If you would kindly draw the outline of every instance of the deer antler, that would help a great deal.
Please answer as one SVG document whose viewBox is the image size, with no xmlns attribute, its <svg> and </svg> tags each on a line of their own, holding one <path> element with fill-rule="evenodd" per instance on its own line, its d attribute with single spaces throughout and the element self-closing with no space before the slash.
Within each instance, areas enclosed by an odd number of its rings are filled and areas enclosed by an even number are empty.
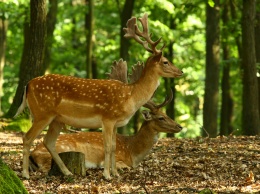
<svg viewBox="0 0 260 194">
<path fill-rule="evenodd" d="M 143 28 L 143 32 L 140 31 L 137 25 L 136 21 L 136 17 L 132 17 L 132 18 L 128 20 L 127 24 L 127 28 L 123 28 L 126 34 L 123 36 L 126 38 L 132 38 L 135 40 L 144 47 L 147 51 L 156 55 L 157 54 L 161 53 L 165 45 L 163 45 L 161 49 L 156 49 L 156 46 L 160 43 L 161 39 L 160 37 L 157 41 L 153 42 L 151 39 L 152 34 L 149 34 L 148 21 L 148 15 L 146 12 L 143 17 L 138 19 L 141 23 Z M 146 41 L 142 41 L 140 38 L 140 37 L 144 39 Z M 150 48 L 149 46 L 150 44 Z"/>
<path fill-rule="evenodd" d="M 105 73 L 107 74 L 109 79 L 113 79 L 118 80 L 124 83 L 128 83 L 127 72 L 127 65 L 126 61 L 123 61 L 123 59 L 121 59 L 117 62 L 118 61 L 114 61 L 112 66 L 111 67 L 111 73 Z"/>
<path fill-rule="evenodd" d="M 171 89 L 168 97 L 167 95 L 165 99 L 161 104 L 157 105 L 151 100 L 150 100 L 145 104 L 143 106 L 153 111 L 156 110 L 158 110 L 163 107 L 170 103 L 173 97 L 173 93 Z"/>
<path fill-rule="evenodd" d="M 144 68 L 144 64 L 142 61 L 141 64 L 138 60 L 137 64 L 135 64 L 132 68 L 132 74 L 129 75 L 130 81 L 130 83 L 134 83 L 139 80 L 139 79 L 141 76 L 142 72 Z"/>
<path fill-rule="evenodd" d="M 105 73 L 108 75 L 108 79 L 113 79 L 118 80 L 124 83 L 128 83 L 128 82 L 127 63 L 121 59 L 117 62 L 118 61 L 114 61 L 112 66 L 111 67 L 111 73 Z M 132 68 L 132 74 L 129 75 L 130 83 L 135 83 L 141 76 L 142 72 L 144 68 L 144 64 L 140 62 L 137 62 Z"/>
</svg>

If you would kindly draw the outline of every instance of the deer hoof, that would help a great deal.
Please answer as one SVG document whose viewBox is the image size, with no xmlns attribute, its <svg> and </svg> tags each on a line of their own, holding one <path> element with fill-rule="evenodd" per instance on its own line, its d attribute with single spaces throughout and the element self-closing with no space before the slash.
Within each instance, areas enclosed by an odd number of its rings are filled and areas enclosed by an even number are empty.
<svg viewBox="0 0 260 194">
<path fill-rule="evenodd" d="M 30 177 L 28 172 L 23 172 L 22 175 L 22 177 L 26 178 L 24 179 L 29 179 Z"/>
<path fill-rule="evenodd" d="M 65 176 L 73 176 L 73 175 L 70 171 L 66 173 L 65 172 Z"/>
<path fill-rule="evenodd" d="M 109 176 L 105 176 L 104 174 L 105 179 L 107 180 L 111 180 L 112 179 L 110 175 Z"/>
<path fill-rule="evenodd" d="M 117 170 L 113 171 L 112 170 L 112 175 L 116 177 L 119 177 L 120 176 Z"/>
</svg>

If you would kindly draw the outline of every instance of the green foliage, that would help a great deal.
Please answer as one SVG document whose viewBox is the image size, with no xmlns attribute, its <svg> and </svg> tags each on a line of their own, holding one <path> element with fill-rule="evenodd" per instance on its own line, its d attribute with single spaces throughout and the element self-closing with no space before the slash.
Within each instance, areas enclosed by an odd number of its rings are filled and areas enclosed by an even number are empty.
<svg viewBox="0 0 260 194">
<path fill-rule="evenodd" d="M 11 121 L 5 128 L 5 130 L 19 131 L 26 132 L 27 132 L 29 128 L 30 128 L 32 124 L 31 125 L 31 120 L 29 119 L 28 114 L 23 114 L 19 116 Z"/>
<path fill-rule="evenodd" d="M 0 159 L 0 194 L 26 194 L 28 193 L 24 187 L 21 181 L 13 171 Z"/>
<path fill-rule="evenodd" d="M 0 3 L 0 11 L 1 9 L 0 18 L 2 13 L 8 21 L 6 52 L 6 59 L 4 68 L 4 72 L 3 97 L 1 97 L 2 112 L 6 112 L 9 108 L 15 93 L 18 81 L 19 66 L 21 58 L 23 46 L 23 26 L 26 14 L 28 14 L 29 0 L 20 0 L 18 1 L 8 0 Z"/>
<path fill-rule="evenodd" d="M 215 3 L 214 0 L 208 0 L 208 2 L 209 6 L 214 7 Z"/>
<path fill-rule="evenodd" d="M 176 135 L 180 137 L 194 137 L 200 134 L 202 127 L 202 111 L 204 90 L 205 68 L 205 11 L 206 1 L 197 0 L 193 1 L 189 0 L 179 0 L 175 1 L 165 0 L 150 0 L 146 1 L 136 1 L 133 16 L 141 17 L 145 12 L 149 14 L 149 19 L 150 31 L 153 35 L 152 39 L 155 40 L 161 37 L 166 46 L 164 53 L 169 53 L 168 46 L 173 43 L 174 56 L 170 56 L 176 66 L 183 70 L 184 74 L 182 78 L 175 79 L 176 96 L 175 103 L 176 121 L 184 127 L 183 131 Z M 88 12 L 88 8 L 85 4 L 77 3 L 72 4 L 72 0 L 65 0 L 58 3 L 58 10 L 57 21 L 54 33 L 54 38 L 51 51 L 52 57 L 48 73 L 56 73 L 84 77 L 86 76 L 86 41 L 85 16 Z M 98 78 L 106 78 L 105 73 L 110 71 L 110 66 L 114 60 L 119 60 L 120 22 L 120 10 L 121 12 L 125 1 L 118 1 L 109 0 L 105 1 L 95 1 L 94 14 L 94 43 L 93 52 L 98 71 Z M 4 11 L 4 15 L 8 20 L 9 24 L 8 29 L 7 36 L 6 61 L 4 69 L 4 81 L 2 103 L 2 110 L 6 113 L 11 103 L 17 86 L 19 69 L 23 46 L 23 26 L 29 7 L 29 0 L 14 1 L 10 1 L 0 2 L 0 9 Z M 235 37 L 241 35 L 240 20 L 241 14 L 238 10 L 237 15 L 237 19 L 230 20 L 227 26 L 221 25 L 221 29 L 231 29 L 232 36 L 227 41 L 229 42 L 231 59 L 228 61 L 221 61 L 221 68 L 226 62 L 231 62 L 231 92 L 234 99 L 233 126 L 236 129 L 240 129 L 241 106 L 241 99 L 242 87 L 240 73 L 240 63 L 236 45 Z M 131 45 L 129 49 L 130 58 L 127 62 L 131 73 L 131 66 L 139 61 L 145 62 L 149 55 L 139 44 L 131 40 Z M 29 128 L 29 121 L 25 118 L 18 118 L 7 127 L 7 129 L 24 130 Z M 163 78 L 155 98 L 155 102 L 162 102 L 165 96 L 165 92 Z M 208 1 L 209 5 L 213 6 L 214 1 Z"/>
</svg>

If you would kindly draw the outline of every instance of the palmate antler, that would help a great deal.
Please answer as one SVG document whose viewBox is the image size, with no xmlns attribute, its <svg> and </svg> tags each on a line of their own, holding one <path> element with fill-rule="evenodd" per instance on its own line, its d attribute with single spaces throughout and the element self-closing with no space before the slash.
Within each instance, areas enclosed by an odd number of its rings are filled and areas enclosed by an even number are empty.
<svg viewBox="0 0 260 194">
<path fill-rule="evenodd" d="M 127 65 L 126 61 L 123 61 L 123 59 L 121 59 L 117 62 L 118 61 L 114 61 L 112 66 L 111 67 L 111 73 L 106 73 L 107 76 L 108 74 L 108 79 L 111 79 L 118 80 L 124 83 L 128 83 L 128 76 L 127 69 Z"/>
<path fill-rule="evenodd" d="M 126 34 L 123 36 L 126 38 L 132 38 L 138 42 L 140 44 L 149 52 L 154 54 L 155 55 L 161 53 L 165 46 L 164 44 L 160 49 L 156 49 L 156 46 L 160 43 L 161 39 L 160 37 L 157 41 L 153 42 L 151 39 L 152 34 L 149 34 L 148 21 L 148 15 L 146 12 L 143 17 L 138 19 L 141 23 L 143 28 L 143 32 L 140 31 L 137 25 L 136 21 L 136 17 L 132 17 L 132 18 L 128 20 L 127 24 L 127 28 L 123 28 Z M 142 37 L 145 41 L 141 40 Z"/>
<path fill-rule="evenodd" d="M 113 79 L 118 80 L 124 83 L 128 83 L 128 78 L 129 76 L 129 83 L 134 83 L 139 80 L 140 77 L 144 68 L 144 64 L 140 62 L 137 62 L 132 68 L 132 74 L 128 74 L 130 75 L 128 76 L 127 69 L 127 65 L 126 61 L 123 61 L 123 59 L 121 59 L 117 62 L 118 61 L 114 61 L 112 66 L 111 67 L 111 73 L 105 73 L 107 74 L 109 79 Z"/>
<path fill-rule="evenodd" d="M 132 68 L 132 74 L 129 74 L 130 83 L 134 83 L 140 79 L 138 78 L 140 78 L 144 68 L 144 64 L 143 62 L 139 62 L 138 60 L 137 64 L 135 64 Z"/>
</svg>

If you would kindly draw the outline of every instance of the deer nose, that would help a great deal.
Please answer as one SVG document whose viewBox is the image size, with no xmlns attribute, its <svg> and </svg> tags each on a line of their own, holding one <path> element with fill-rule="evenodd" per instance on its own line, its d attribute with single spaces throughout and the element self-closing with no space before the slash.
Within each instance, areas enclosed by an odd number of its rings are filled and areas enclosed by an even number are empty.
<svg viewBox="0 0 260 194">
<path fill-rule="evenodd" d="M 177 127 L 181 130 L 184 128 L 180 125 L 177 125 Z"/>
</svg>

